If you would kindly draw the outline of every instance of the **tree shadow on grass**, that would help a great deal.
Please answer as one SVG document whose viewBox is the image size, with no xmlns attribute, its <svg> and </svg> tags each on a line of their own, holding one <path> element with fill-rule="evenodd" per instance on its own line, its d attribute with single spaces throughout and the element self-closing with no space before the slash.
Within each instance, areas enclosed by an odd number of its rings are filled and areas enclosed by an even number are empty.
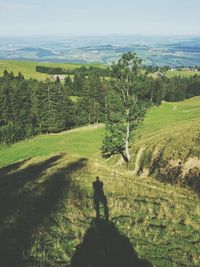
<svg viewBox="0 0 200 267">
<path fill-rule="evenodd" d="M 62 155 L 58 155 L 40 163 L 32 165 L 26 168 L 9 174 L 12 170 L 12 166 L 7 173 L 0 178 L 1 193 L 0 198 L 0 265 L 6 267 L 21 267 L 25 265 L 24 255 L 30 247 L 31 239 L 32 235 L 39 225 L 43 222 L 45 218 L 49 218 L 53 212 L 58 212 L 61 207 L 63 202 L 67 197 L 72 178 L 72 173 L 84 167 L 86 163 L 86 159 L 80 159 L 74 162 L 67 164 L 66 167 L 59 169 L 43 181 L 37 184 L 37 180 L 46 170 L 56 164 L 58 160 L 62 158 Z M 33 188 L 24 189 L 25 185 L 30 182 L 36 184 Z"/>
<path fill-rule="evenodd" d="M 1 168 L 0 171 L 0 177 L 1 177 L 12 171 L 15 171 L 16 170 L 26 162 L 31 159 L 29 158 L 27 159 L 26 159 L 22 161 L 17 162 Z"/>
<path fill-rule="evenodd" d="M 57 155 L 48 159 L 37 164 L 31 165 L 24 169 L 16 171 L 26 162 L 26 160 L 19 163 L 14 164 L 4 167 L 0 171 L 0 222 L 2 223 L 3 221 L 9 214 L 14 212 L 17 208 L 22 200 L 23 200 L 24 196 L 22 192 L 26 184 L 32 182 L 36 182 L 38 178 L 42 175 L 44 171 L 56 164 L 59 159 L 61 159 L 62 155 Z"/>
<path fill-rule="evenodd" d="M 153 267 L 150 263 L 145 260 L 139 259 L 137 255 L 133 249 L 131 244 L 128 238 L 124 236 L 119 233 L 116 227 L 113 223 L 102 220 L 100 221 L 93 221 L 90 227 L 86 232 L 84 236 L 81 244 L 77 246 L 75 253 L 71 261 L 71 267 Z"/>
</svg>

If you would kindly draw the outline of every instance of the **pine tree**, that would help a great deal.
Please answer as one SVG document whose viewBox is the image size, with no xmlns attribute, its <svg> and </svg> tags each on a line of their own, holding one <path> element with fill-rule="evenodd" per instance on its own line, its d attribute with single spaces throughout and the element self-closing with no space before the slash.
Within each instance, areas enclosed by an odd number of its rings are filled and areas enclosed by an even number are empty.
<svg viewBox="0 0 200 267">
<path fill-rule="evenodd" d="M 71 79 L 69 75 L 65 78 L 64 83 L 64 88 L 66 89 L 67 93 L 69 96 L 72 95 L 73 95 L 73 84 Z"/>
<path fill-rule="evenodd" d="M 6 80 L 3 82 L 1 90 L 0 103 L 0 115 L 2 123 L 2 124 L 6 124 L 10 121 L 12 121 L 14 120 L 13 111 L 13 98 L 14 100 L 13 91 L 13 86 L 10 80 L 9 79 L 8 81 L 6 76 Z"/>
<path fill-rule="evenodd" d="M 74 76 L 73 83 L 73 88 L 72 95 L 77 96 L 82 96 L 83 94 L 85 83 L 85 76 L 82 74 L 77 74 L 77 72 Z"/>
<path fill-rule="evenodd" d="M 85 84 L 85 86 L 83 96 L 79 102 L 79 113 L 81 114 L 80 118 L 81 118 L 82 123 L 87 123 L 91 124 L 95 123 L 104 122 L 105 120 L 105 112 L 106 106 L 105 108 L 106 96 L 106 92 L 105 88 L 102 84 L 101 80 L 98 74 L 96 73 L 91 73 L 88 78 Z"/>
<path fill-rule="evenodd" d="M 44 81 L 46 82 L 42 82 L 38 83 L 38 84 L 34 91 L 34 112 L 36 119 L 37 117 L 38 132 L 43 133 L 48 132 L 48 127 L 50 105 L 49 96 L 50 92 L 51 82 L 49 81 Z"/>
<path fill-rule="evenodd" d="M 32 132 L 31 113 L 31 102 L 32 88 L 28 86 L 28 82 L 21 77 L 23 76 L 17 76 L 14 91 L 13 108 L 14 116 L 14 120 L 17 125 L 21 127 L 21 130 L 22 138 L 32 136 Z"/>
<path fill-rule="evenodd" d="M 64 128 L 65 130 L 65 123 L 66 119 L 65 108 L 66 101 L 63 88 L 59 80 L 55 80 L 57 81 L 51 85 L 49 92 L 48 98 L 49 104 L 49 108 L 48 131 L 51 132 L 58 132 L 63 130 Z"/>
</svg>

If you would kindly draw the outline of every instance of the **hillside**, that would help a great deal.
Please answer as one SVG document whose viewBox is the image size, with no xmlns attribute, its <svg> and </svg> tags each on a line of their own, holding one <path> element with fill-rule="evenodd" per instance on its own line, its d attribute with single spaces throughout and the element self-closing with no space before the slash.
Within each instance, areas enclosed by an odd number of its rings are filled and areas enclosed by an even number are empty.
<svg viewBox="0 0 200 267">
<path fill-rule="evenodd" d="M 12 266 L 26 266 L 38 266 L 42 264 L 46 266 L 66 266 L 76 249 L 76 245 L 82 242 L 83 236 L 92 223 L 95 215 L 92 202 L 92 188 L 91 184 L 95 176 L 99 175 L 104 183 L 109 205 L 110 219 L 122 234 L 127 236 L 137 254 L 146 259 L 156 266 L 199 266 L 198 250 L 199 238 L 198 228 L 199 222 L 199 199 L 189 191 L 168 185 L 162 184 L 151 179 L 139 179 L 130 175 L 113 171 L 91 160 L 84 158 L 78 158 L 63 154 L 56 154 L 48 157 L 38 157 L 8 166 L 0 170 L 1 176 L 1 197 L 0 201 L 1 215 L 1 226 L 0 230 L 1 240 L 1 262 L 8 263 Z"/>
<path fill-rule="evenodd" d="M 137 130 L 135 138 L 136 140 L 132 147 L 133 159 L 131 165 L 135 173 L 146 176 L 148 174 L 156 176 L 158 179 L 181 185 L 188 185 L 199 192 L 200 188 L 200 182 L 199 178 L 200 168 L 200 162 L 199 158 L 200 154 L 200 116 L 200 97 L 195 97 L 184 101 L 171 103 L 165 101 L 160 107 L 153 107 L 148 113 L 141 127 Z"/>
<path fill-rule="evenodd" d="M 90 158 L 97 158 L 100 152 L 99 151 L 104 133 L 104 127 L 101 125 L 97 126 L 88 126 L 76 129 L 71 130 L 57 134 L 49 134 L 37 136 L 29 140 L 19 142 L 9 147 L 2 147 L 0 151 L 0 167 L 10 164 L 23 160 L 37 156 L 47 156 L 51 154 L 60 153 L 66 153 L 72 155 Z"/>
<path fill-rule="evenodd" d="M 148 261 L 145 266 L 167 267 L 176 266 L 200 266 L 199 250 L 200 234 L 199 236 L 200 211 L 199 198 L 194 192 L 188 189 L 160 182 L 149 176 L 138 177 L 131 171 L 126 171 L 122 168 L 113 165 L 108 161 L 103 161 L 100 157 L 100 149 L 104 128 L 100 125 L 81 128 L 58 134 L 41 135 L 29 140 L 23 141 L 0 150 L 0 158 L 1 165 L 0 174 L 0 241 L 0 257 L 5 266 L 22 266 L 33 267 L 40 266 L 63 267 L 68 265 L 72 256 L 75 255 L 78 261 L 84 260 L 81 251 L 87 251 L 92 263 L 95 254 L 96 259 L 104 259 L 103 255 L 116 255 L 114 261 L 116 262 L 117 254 L 125 257 L 122 244 L 133 248 L 132 257 L 139 265 L 142 257 Z M 184 142 L 195 149 L 192 134 L 199 131 L 199 118 L 200 98 L 196 97 L 182 102 L 174 103 L 164 103 L 159 107 L 154 107 L 148 113 L 136 136 L 136 141 L 132 148 L 136 152 L 144 145 L 150 147 L 161 140 L 165 142 L 170 135 L 173 140 L 176 132 L 178 137 L 175 143 L 181 152 L 181 147 L 177 141 Z M 97 174 L 103 182 L 110 214 L 110 224 L 103 223 L 102 226 L 97 226 L 94 221 L 95 213 L 93 206 L 93 196 L 92 183 Z M 101 245 L 105 240 L 107 251 L 103 249 Z M 183 126 L 185 138 L 180 138 Z M 94 246 L 94 240 L 97 240 L 99 245 Z M 114 245 L 110 240 L 115 240 Z M 172 145 L 168 144 L 169 150 Z M 185 140 L 187 133 L 187 142 Z"/>
</svg>

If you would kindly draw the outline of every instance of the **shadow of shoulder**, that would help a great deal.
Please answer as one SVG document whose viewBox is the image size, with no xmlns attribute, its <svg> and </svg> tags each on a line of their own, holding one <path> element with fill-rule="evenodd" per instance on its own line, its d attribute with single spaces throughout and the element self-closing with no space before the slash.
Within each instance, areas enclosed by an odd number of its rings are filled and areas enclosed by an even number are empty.
<svg viewBox="0 0 200 267">
<path fill-rule="evenodd" d="M 74 254 L 71 261 L 71 267 L 120 267 L 151 267 L 152 265 L 147 261 L 139 258 L 133 248 L 133 247 L 128 238 L 120 233 L 114 224 L 114 223 L 103 220 L 94 220 L 89 227 L 84 235 L 82 243 L 78 245 Z"/>
</svg>

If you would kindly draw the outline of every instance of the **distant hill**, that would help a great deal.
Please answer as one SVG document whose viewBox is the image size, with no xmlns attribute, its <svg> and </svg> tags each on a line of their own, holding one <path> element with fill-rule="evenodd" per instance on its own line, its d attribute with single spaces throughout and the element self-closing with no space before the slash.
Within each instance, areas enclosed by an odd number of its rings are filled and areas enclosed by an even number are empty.
<svg viewBox="0 0 200 267">
<path fill-rule="evenodd" d="M 136 36 L 119 36 L 79 37 L 51 38 L 47 39 L 41 38 L 29 38 L 29 40 L 24 40 L 23 38 L 11 39 L 0 38 L 0 59 L 12 59 L 21 60 L 57 62 L 95 63 L 109 64 L 118 59 L 123 53 L 128 51 L 135 52 L 143 59 L 144 64 L 161 66 L 168 65 L 172 67 L 181 66 L 191 66 L 200 64 L 200 37 L 174 36 Z"/>
<path fill-rule="evenodd" d="M 16 51 L 17 54 L 17 52 L 24 53 L 22 52 L 27 53 L 32 53 L 32 52 L 36 54 L 37 57 L 47 57 L 51 56 L 56 55 L 56 54 L 48 50 L 40 48 L 26 47 L 18 49 Z"/>
</svg>

